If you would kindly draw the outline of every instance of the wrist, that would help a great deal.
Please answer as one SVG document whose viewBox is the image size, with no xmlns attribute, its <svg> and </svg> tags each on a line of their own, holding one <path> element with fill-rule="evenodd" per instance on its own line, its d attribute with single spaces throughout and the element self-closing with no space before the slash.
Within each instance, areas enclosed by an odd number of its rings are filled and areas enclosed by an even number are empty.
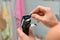
<svg viewBox="0 0 60 40">
<path fill-rule="evenodd" d="M 58 21 L 56 22 L 51 26 L 49 27 L 55 27 L 55 26 L 60 24 L 60 22 Z"/>
</svg>

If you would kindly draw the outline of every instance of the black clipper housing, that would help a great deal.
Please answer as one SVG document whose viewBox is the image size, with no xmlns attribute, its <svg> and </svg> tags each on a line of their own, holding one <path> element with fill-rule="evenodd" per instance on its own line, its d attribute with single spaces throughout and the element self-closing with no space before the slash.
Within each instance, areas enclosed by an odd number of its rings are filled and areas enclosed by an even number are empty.
<svg viewBox="0 0 60 40">
<path fill-rule="evenodd" d="M 31 18 L 30 20 L 31 16 L 29 15 L 25 15 L 24 17 L 23 15 L 22 22 L 22 28 L 23 32 L 27 35 L 29 35 L 29 29 L 31 25 Z"/>
</svg>

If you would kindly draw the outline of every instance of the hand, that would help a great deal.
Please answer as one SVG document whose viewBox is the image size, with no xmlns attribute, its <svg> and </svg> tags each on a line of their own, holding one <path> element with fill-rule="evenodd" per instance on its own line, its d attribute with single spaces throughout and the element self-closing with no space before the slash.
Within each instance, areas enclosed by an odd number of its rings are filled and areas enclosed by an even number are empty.
<svg viewBox="0 0 60 40">
<path fill-rule="evenodd" d="M 17 30 L 19 38 L 17 39 L 20 40 L 35 40 L 35 38 L 33 34 L 31 28 L 29 31 L 29 35 L 27 36 L 19 27 Z"/>
<path fill-rule="evenodd" d="M 44 22 L 43 23 L 47 26 L 52 27 L 58 24 L 59 22 L 56 17 L 53 13 L 50 7 L 38 6 L 33 10 L 32 9 L 31 15 L 32 17 L 38 21 Z"/>
</svg>

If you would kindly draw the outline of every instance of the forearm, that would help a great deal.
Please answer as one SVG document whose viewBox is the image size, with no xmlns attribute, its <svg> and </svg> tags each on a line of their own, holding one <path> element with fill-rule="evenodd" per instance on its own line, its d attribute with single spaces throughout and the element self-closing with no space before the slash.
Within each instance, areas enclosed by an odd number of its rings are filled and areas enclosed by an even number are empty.
<svg viewBox="0 0 60 40">
<path fill-rule="evenodd" d="M 59 24 L 60 24 L 60 22 L 58 21 L 56 22 L 50 23 L 52 24 L 48 26 L 51 28 L 54 27 Z"/>
<path fill-rule="evenodd" d="M 57 22 L 59 23 L 55 26 L 60 26 L 60 22 Z"/>
<path fill-rule="evenodd" d="M 50 30 L 47 34 L 46 39 L 47 40 L 60 40 L 60 30 L 59 32 L 60 28 L 60 22 L 52 28 Z"/>
</svg>

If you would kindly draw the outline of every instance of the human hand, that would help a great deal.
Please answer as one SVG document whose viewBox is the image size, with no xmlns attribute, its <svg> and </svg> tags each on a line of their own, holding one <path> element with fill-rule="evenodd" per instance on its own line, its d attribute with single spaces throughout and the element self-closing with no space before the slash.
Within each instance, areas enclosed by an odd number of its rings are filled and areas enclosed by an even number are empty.
<svg viewBox="0 0 60 40">
<path fill-rule="evenodd" d="M 38 21 L 44 22 L 43 23 L 47 26 L 52 27 L 58 24 L 59 22 L 56 17 L 53 13 L 50 7 L 38 6 L 33 10 L 31 12 L 31 16 Z"/>
<path fill-rule="evenodd" d="M 35 40 L 35 38 L 31 29 L 29 31 L 29 35 L 27 35 L 19 28 L 17 28 L 18 36 L 19 37 L 18 40 Z"/>
</svg>

